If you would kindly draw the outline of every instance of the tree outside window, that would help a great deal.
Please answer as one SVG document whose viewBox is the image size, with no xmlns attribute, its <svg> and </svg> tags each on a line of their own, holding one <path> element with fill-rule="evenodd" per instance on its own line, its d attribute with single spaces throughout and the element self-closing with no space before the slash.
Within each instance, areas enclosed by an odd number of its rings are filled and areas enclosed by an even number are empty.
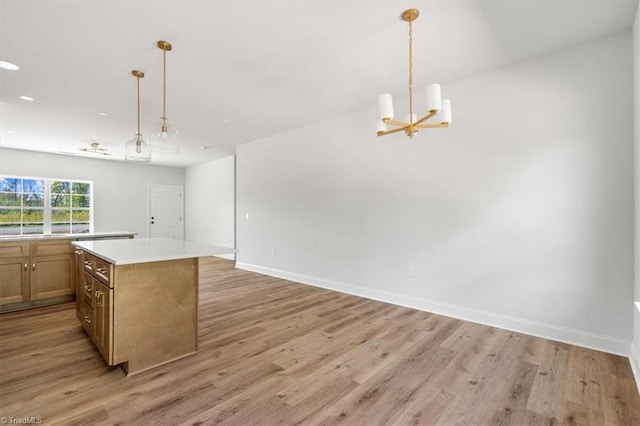
<svg viewBox="0 0 640 426">
<path fill-rule="evenodd" d="M 92 230 L 91 218 L 92 200 L 92 182 L 42 178 L 27 178 L 11 176 L 0 176 L 0 235 L 23 235 L 53 233 L 86 233 Z"/>
</svg>

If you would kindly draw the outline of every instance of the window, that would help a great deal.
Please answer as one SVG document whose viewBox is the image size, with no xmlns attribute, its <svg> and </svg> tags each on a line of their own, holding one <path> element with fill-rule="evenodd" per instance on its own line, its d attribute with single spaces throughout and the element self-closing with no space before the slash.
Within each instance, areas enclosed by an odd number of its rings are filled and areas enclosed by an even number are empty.
<svg viewBox="0 0 640 426">
<path fill-rule="evenodd" d="M 12 235 L 86 233 L 91 232 L 93 228 L 92 219 L 92 182 L 44 178 L 33 178 L 10 176 L 0 176 L 0 235 Z"/>
</svg>

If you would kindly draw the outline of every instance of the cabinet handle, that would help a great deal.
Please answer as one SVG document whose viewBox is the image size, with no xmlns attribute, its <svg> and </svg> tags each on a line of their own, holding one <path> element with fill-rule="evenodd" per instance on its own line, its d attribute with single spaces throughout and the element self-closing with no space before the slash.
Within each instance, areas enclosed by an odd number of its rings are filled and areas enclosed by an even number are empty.
<svg viewBox="0 0 640 426">
<path fill-rule="evenodd" d="M 86 323 L 89 324 L 91 323 L 91 321 L 89 317 L 87 317 L 89 316 L 85 314 L 84 318 Z"/>
<path fill-rule="evenodd" d="M 75 253 L 77 255 L 81 255 L 82 253 L 82 251 L 80 251 L 76 250 Z"/>
<path fill-rule="evenodd" d="M 98 272 L 102 274 L 106 274 L 107 273 L 107 269 L 103 268 L 98 268 L 97 271 Z"/>
<path fill-rule="evenodd" d="M 97 307 L 102 307 L 102 299 L 103 293 L 100 291 L 98 291 L 94 294 L 96 295 Z"/>
<path fill-rule="evenodd" d="M 84 286 L 85 291 L 89 293 L 91 293 L 91 287 L 89 286 Z"/>
<path fill-rule="evenodd" d="M 88 266 L 91 265 L 91 261 L 87 260 L 86 261 L 85 259 L 84 264 Z"/>
<path fill-rule="evenodd" d="M 34 262 L 32 265 L 32 269 L 34 272 L 36 268 L 36 264 Z"/>
<path fill-rule="evenodd" d="M 24 263 L 24 269 L 26 272 L 28 268 L 28 264 L 26 263 Z"/>
</svg>

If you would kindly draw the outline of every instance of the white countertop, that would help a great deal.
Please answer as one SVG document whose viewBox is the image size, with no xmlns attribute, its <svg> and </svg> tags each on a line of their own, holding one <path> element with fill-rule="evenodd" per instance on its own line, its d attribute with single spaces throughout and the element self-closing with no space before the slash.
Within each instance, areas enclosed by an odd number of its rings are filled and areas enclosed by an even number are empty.
<svg viewBox="0 0 640 426">
<path fill-rule="evenodd" d="M 134 237 L 138 233 L 130 232 L 120 232 L 116 231 L 114 232 L 77 233 L 57 234 L 32 234 L 19 236 L 15 235 L 0 236 L 0 242 L 12 242 L 19 241 L 38 240 L 36 241 L 45 240 L 66 239 L 79 240 L 107 238 L 123 238 Z"/>
<path fill-rule="evenodd" d="M 86 241 L 71 242 L 73 245 L 117 265 L 140 263 L 210 256 L 236 253 L 233 248 L 222 247 L 180 240 L 157 238 L 139 238 L 133 239 Z"/>
</svg>

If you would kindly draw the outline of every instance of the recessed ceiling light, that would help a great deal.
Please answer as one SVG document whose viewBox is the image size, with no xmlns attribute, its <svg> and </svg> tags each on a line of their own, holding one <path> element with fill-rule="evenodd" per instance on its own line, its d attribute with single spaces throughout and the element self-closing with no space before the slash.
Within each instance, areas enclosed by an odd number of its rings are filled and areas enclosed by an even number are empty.
<svg viewBox="0 0 640 426">
<path fill-rule="evenodd" d="M 18 70 L 19 70 L 19 66 L 16 65 L 12 63 L 4 61 L 0 61 L 0 68 L 13 71 Z"/>
<path fill-rule="evenodd" d="M 15 134 L 18 132 L 14 130 L 6 130 L 6 133 Z"/>
<path fill-rule="evenodd" d="M 34 101 L 34 98 L 29 96 L 22 95 L 18 97 L 21 99 L 27 101 Z"/>
<path fill-rule="evenodd" d="M 110 115 L 106 112 L 98 112 L 98 115 L 106 117 Z"/>
</svg>

